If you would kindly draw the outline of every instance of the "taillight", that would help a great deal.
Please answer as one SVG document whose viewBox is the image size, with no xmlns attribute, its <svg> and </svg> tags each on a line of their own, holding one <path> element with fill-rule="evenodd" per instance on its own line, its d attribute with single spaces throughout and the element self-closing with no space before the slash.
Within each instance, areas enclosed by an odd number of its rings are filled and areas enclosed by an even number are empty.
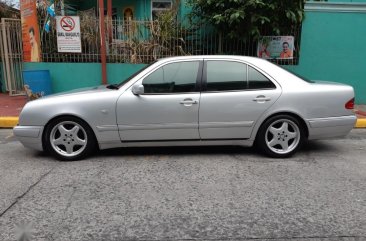
<svg viewBox="0 0 366 241">
<path fill-rule="evenodd" d="M 355 98 L 352 98 L 352 99 L 348 101 L 345 105 L 345 108 L 348 109 L 354 109 L 354 104 Z"/>
</svg>

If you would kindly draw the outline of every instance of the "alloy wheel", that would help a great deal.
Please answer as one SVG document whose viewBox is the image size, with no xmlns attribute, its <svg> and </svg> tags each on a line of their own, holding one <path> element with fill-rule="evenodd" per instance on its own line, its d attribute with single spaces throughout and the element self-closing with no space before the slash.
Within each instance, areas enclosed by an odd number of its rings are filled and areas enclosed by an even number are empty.
<svg viewBox="0 0 366 241">
<path fill-rule="evenodd" d="M 50 134 L 50 143 L 53 149 L 59 154 L 66 157 L 73 157 L 78 155 L 84 151 L 87 146 L 88 138 L 85 130 L 82 126 L 75 122 L 71 121 L 63 121 L 54 126 Z"/>
<path fill-rule="evenodd" d="M 265 142 L 268 148 L 273 152 L 279 154 L 286 154 L 292 152 L 298 146 L 300 142 L 301 134 L 298 125 L 292 121 L 287 119 L 279 119 L 270 124 L 266 131 L 265 136 Z"/>
</svg>

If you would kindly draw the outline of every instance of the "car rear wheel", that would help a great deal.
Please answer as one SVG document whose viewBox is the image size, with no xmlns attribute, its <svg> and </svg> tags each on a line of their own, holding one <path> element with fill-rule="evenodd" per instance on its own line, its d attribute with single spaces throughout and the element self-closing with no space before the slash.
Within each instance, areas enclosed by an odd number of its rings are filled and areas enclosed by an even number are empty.
<svg viewBox="0 0 366 241">
<path fill-rule="evenodd" d="M 45 149 L 57 158 L 61 160 L 69 161 L 83 159 L 88 155 L 94 150 L 96 146 L 96 142 L 92 131 L 90 127 L 84 122 L 76 118 L 72 117 L 61 117 L 51 122 L 46 128 L 44 143 Z"/>
<path fill-rule="evenodd" d="M 305 137 L 305 133 L 299 121 L 295 118 L 291 116 L 287 115 L 279 115 L 270 118 L 263 124 L 258 134 L 258 138 L 257 142 L 260 149 L 266 154 L 271 157 L 280 158 L 288 157 L 293 155 L 302 145 L 304 141 Z"/>
</svg>

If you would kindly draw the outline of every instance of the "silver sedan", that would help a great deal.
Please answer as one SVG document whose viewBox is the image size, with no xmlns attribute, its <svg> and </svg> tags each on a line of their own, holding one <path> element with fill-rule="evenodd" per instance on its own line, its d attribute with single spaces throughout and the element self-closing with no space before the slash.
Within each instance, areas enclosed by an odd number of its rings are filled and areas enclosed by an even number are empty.
<svg viewBox="0 0 366 241">
<path fill-rule="evenodd" d="M 95 150 L 120 147 L 153 146 L 224 145 L 239 145 L 248 146 L 257 145 L 262 152 L 272 157 L 282 158 L 292 156 L 306 140 L 347 136 L 357 120 L 353 112 L 354 98 L 354 89 L 350 86 L 337 83 L 309 81 L 265 60 L 251 57 L 233 56 L 188 56 L 163 59 L 147 66 L 120 84 L 95 87 L 46 97 L 27 103 L 20 115 L 19 125 L 14 128 L 14 133 L 24 146 L 49 152 L 61 160 L 71 160 L 82 159 Z"/>
</svg>

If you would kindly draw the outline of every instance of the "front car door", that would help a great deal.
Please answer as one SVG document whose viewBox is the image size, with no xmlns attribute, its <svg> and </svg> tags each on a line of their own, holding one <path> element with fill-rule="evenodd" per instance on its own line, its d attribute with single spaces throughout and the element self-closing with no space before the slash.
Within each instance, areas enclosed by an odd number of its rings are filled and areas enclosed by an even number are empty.
<svg viewBox="0 0 366 241">
<path fill-rule="evenodd" d="M 157 68 L 135 83 L 144 85 L 144 94 L 136 95 L 132 93 L 132 87 L 122 94 L 117 103 L 117 122 L 121 140 L 125 142 L 140 141 L 199 140 L 198 123 L 198 115 L 200 96 L 200 86 L 203 66 L 203 62 L 198 59 L 193 61 L 182 61 L 165 63 Z"/>
<path fill-rule="evenodd" d="M 201 138 L 205 140 L 234 139 L 249 139 L 255 123 L 264 112 L 278 99 L 281 94 L 281 87 L 273 81 L 267 76 L 254 66 L 249 65 L 243 62 L 231 60 L 205 60 L 203 76 L 203 89 L 201 95 L 201 99 L 199 115 L 199 130 Z"/>
</svg>

